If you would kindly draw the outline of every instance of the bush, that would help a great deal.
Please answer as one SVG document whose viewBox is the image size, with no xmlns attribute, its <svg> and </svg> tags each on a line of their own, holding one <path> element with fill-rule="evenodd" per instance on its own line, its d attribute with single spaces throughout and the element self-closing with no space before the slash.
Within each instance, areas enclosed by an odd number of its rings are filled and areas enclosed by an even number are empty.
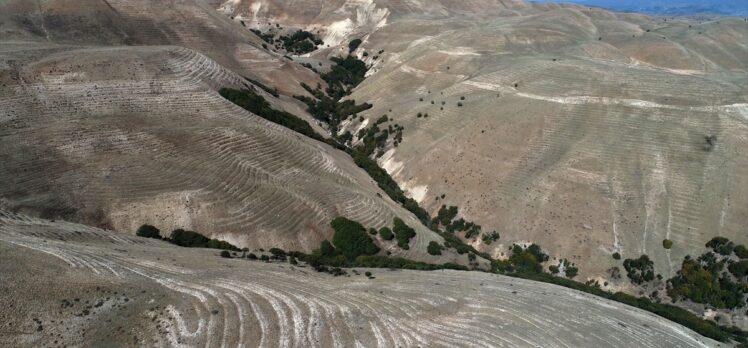
<svg viewBox="0 0 748 348">
<path fill-rule="evenodd" d="M 374 255 L 380 250 L 366 233 L 366 229 L 358 222 L 341 217 L 333 220 L 331 224 L 334 230 L 335 230 L 332 243 L 339 252 L 343 254 L 346 258 L 353 259 L 361 255 Z"/>
<path fill-rule="evenodd" d="M 442 253 L 441 251 L 445 248 L 435 241 L 432 241 L 428 244 L 427 251 L 430 255 L 441 255 Z"/>
<path fill-rule="evenodd" d="M 252 260 L 256 260 L 259 258 L 253 253 L 249 253 L 247 256 L 248 259 Z"/>
<path fill-rule="evenodd" d="M 361 45 L 362 41 L 361 39 L 355 39 L 349 42 L 349 53 L 351 53 L 353 52 Z"/>
<path fill-rule="evenodd" d="M 160 230 L 152 225 L 144 224 L 137 229 L 136 234 L 136 235 L 141 237 L 150 238 L 161 239 Z"/>
<path fill-rule="evenodd" d="M 372 273 L 368 271 L 366 271 L 365 274 L 366 277 L 371 277 L 372 275 Z"/>
<path fill-rule="evenodd" d="M 397 245 L 401 248 L 405 250 L 409 250 L 409 240 L 416 236 L 415 230 L 409 226 L 404 223 L 400 218 L 396 217 L 393 220 L 393 232 L 397 240 Z"/>
<path fill-rule="evenodd" d="M 394 239 L 394 235 L 391 229 L 387 227 L 383 227 L 379 230 L 379 234 L 383 240 L 390 240 Z"/>
<path fill-rule="evenodd" d="M 710 248 L 715 252 L 721 255 L 728 255 L 733 252 L 734 244 L 726 238 L 722 237 L 715 237 L 706 243 L 706 247 Z"/>
<path fill-rule="evenodd" d="M 668 239 L 664 239 L 662 242 L 663 248 L 666 249 L 671 249 L 673 244 L 673 242 L 672 241 Z"/>
<path fill-rule="evenodd" d="M 500 239 L 500 236 L 498 232 L 494 231 L 490 233 L 482 235 L 482 241 L 487 245 L 489 245 L 496 241 Z"/>
<path fill-rule="evenodd" d="M 577 267 L 573 265 L 569 265 L 567 264 L 565 268 L 565 274 L 567 278 L 574 278 L 578 273 L 578 267 Z"/>
<path fill-rule="evenodd" d="M 748 260 L 742 260 L 737 262 L 731 263 L 728 267 L 729 272 L 739 279 L 745 280 L 745 277 L 748 276 Z"/>
<path fill-rule="evenodd" d="M 629 278 L 634 284 L 640 284 L 654 280 L 654 274 L 653 263 L 647 255 L 643 255 L 636 259 L 626 259 L 623 264 Z"/>
<path fill-rule="evenodd" d="M 226 241 L 211 239 L 197 232 L 180 229 L 176 229 L 171 233 L 169 241 L 173 244 L 183 247 L 198 248 L 202 248 L 221 249 L 233 251 L 240 251 L 242 250 Z"/>
<path fill-rule="evenodd" d="M 558 274 L 560 271 L 559 267 L 556 265 L 553 265 L 549 266 L 549 271 L 553 274 Z"/>
<path fill-rule="evenodd" d="M 733 250 L 736 256 L 742 259 L 748 259 L 748 249 L 743 245 L 737 245 Z"/>
<path fill-rule="evenodd" d="M 232 258 L 232 257 L 231 253 L 227 250 L 223 250 L 222 252 L 221 250 L 220 256 L 224 258 Z"/>
<path fill-rule="evenodd" d="M 269 262 L 270 260 L 269 256 L 267 255 L 261 255 L 260 260 L 265 262 Z"/>
<path fill-rule="evenodd" d="M 621 258 L 621 256 L 619 252 L 614 252 L 612 255 L 613 259 L 618 260 L 622 259 Z"/>
</svg>

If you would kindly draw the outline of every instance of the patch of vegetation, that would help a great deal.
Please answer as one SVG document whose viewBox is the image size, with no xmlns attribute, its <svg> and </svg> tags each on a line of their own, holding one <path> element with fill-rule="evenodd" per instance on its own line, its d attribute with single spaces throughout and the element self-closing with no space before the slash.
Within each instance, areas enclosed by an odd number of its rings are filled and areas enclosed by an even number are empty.
<svg viewBox="0 0 748 348">
<path fill-rule="evenodd" d="M 231 253 L 227 250 L 222 250 L 220 254 L 221 257 L 226 258 L 232 258 L 232 257 Z"/>
<path fill-rule="evenodd" d="M 455 219 L 458 213 L 458 208 L 454 206 L 447 207 L 446 205 L 442 205 L 436 217 L 431 221 L 433 226 L 437 227 L 442 226 L 448 233 L 463 232 L 464 230 L 466 240 L 480 235 L 481 230 L 481 226 L 471 222 L 465 221 L 463 218 Z"/>
<path fill-rule="evenodd" d="M 612 255 L 613 259 L 618 260 L 622 259 L 621 258 L 621 256 L 619 252 L 614 252 Z"/>
<path fill-rule="evenodd" d="M 444 247 L 435 241 L 432 241 L 428 244 L 427 251 L 430 255 L 440 255 L 442 254 L 442 250 L 444 250 Z"/>
<path fill-rule="evenodd" d="M 706 247 L 711 248 L 714 252 L 724 256 L 729 255 L 732 253 L 735 247 L 734 243 L 723 237 L 715 237 L 706 243 Z"/>
<path fill-rule="evenodd" d="M 628 276 L 632 283 L 636 284 L 640 284 L 654 280 L 654 265 L 647 255 L 643 255 L 636 259 L 626 259 L 623 264 Z"/>
<path fill-rule="evenodd" d="M 394 234 L 390 228 L 388 227 L 383 227 L 379 230 L 379 234 L 383 240 L 390 240 L 394 239 Z"/>
<path fill-rule="evenodd" d="M 286 112 L 273 109 L 269 103 L 261 96 L 250 90 L 239 90 L 227 88 L 222 88 L 219 92 L 221 96 L 241 107 L 269 121 L 286 127 L 313 139 L 323 142 L 329 142 L 311 128 L 308 122 L 292 114 Z"/>
<path fill-rule="evenodd" d="M 333 220 L 331 224 L 334 230 L 333 240 L 332 242 L 336 250 L 349 259 L 354 259 L 361 255 L 375 255 L 380 249 L 374 243 L 367 233 L 365 228 L 358 222 L 341 217 L 339 217 Z"/>
<path fill-rule="evenodd" d="M 672 248 L 673 244 L 673 242 L 672 241 L 668 239 L 664 239 L 662 242 L 663 248 L 668 250 Z"/>
<path fill-rule="evenodd" d="M 532 244 L 526 248 L 524 248 L 516 244 L 512 246 L 512 254 L 509 259 L 515 271 L 521 273 L 538 273 L 542 272 L 542 263 L 548 260 L 548 257 L 537 244 Z"/>
<path fill-rule="evenodd" d="M 251 79 L 245 76 L 243 76 L 245 80 L 246 80 L 254 85 L 255 85 L 262 89 L 266 92 L 272 95 L 277 98 L 281 97 L 280 96 L 278 92 L 277 88 L 271 88 L 264 84 L 256 80 Z"/>
<path fill-rule="evenodd" d="M 362 41 L 361 39 L 355 39 L 351 41 L 350 40 L 348 47 L 349 45 L 349 53 L 352 53 L 361 45 Z"/>
<path fill-rule="evenodd" d="M 137 229 L 136 234 L 138 236 L 148 238 L 161 239 L 160 230 L 152 225 L 144 224 Z"/>
<path fill-rule="evenodd" d="M 401 248 L 405 250 L 409 250 L 409 243 L 412 238 L 416 236 L 415 230 L 406 224 L 399 218 L 395 217 L 393 220 L 393 232 L 397 241 L 397 245 Z"/>
<path fill-rule="evenodd" d="M 738 258 L 743 259 L 748 259 L 748 249 L 743 245 L 737 245 L 733 250 L 733 251 Z"/>
<path fill-rule="evenodd" d="M 748 284 L 745 279 L 748 268 L 748 262 L 735 262 L 729 259 L 729 256 L 722 256 L 711 251 L 701 255 L 697 260 L 687 256 L 676 276 L 668 280 L 668 295 L 675 300 L 688 299 L 694 302 L 708 304 L 714 307 L 731 309 L 745 306 L 745 294 L 748 290 Z M 720 246 L 729 244 L 727 240 L 720 240 L 719 246 L 710 242 L 718 251 Z M 729 263 L 728 269 L 730 273 L 724 272 L 725 265 Z"/>
<path fill-rule="evenodd" d="M 233 245 L 228 242 L 216 239 L 211 239 L 197 232 L 180 229 L 177 229 L 171 232 L 169 240 L 170 243 L 183 247 L 196 248 L 203 248 L 220 249 L 234 251 L 241 251 L 239 248 Z"/>
<path fill-rule="evenodd" d="M 486 234 L 485 232 L 482 236 L 482 240 L 485 245 L 490 245 L 494 242 L 500 239 L 500 234 L 495 231 L 491 231 L 493 232 Z"/>
</svg>

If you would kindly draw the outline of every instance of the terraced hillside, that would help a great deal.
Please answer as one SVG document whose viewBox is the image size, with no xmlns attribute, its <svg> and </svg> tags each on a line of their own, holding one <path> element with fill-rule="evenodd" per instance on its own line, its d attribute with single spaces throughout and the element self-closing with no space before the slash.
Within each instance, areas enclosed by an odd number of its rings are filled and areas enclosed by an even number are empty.
<svg viewBox="0 0 748 348">
<path fill-rule="evenodd" d="M 181 248 L 162 242 L 65 222 L 44 220 L 0 211 L 0 299 L 4 304 L 0 309 L 0 346 L 164 346 L 353 347 L 429 346 L 434 347 L 586 346 L 635 347 L 713 347 L 717 344 L 680 326 L 640 310 L 556 286 L 476 272 L 442 271 L 426 272 L 359 269 L 348 277 L 323 276 L 305 267 L 218 257 L 213 250 Z M 364 271 L 373 271 L 373 280 L 363 276 Z M 569 313 L 580 314 L 571 319 Z"/>
<path fill-rule="evenodd" d="M 223 99 L 215 90 L 221 86 L 248 86 L 245 80 L 204 55 L 188 49 L 176 47 L 92 47 L 4 45 L 2 54 L 24 64 L 9 66 L 0 95 L 0 129 L 2 133 L 0 203 L 5 208 L 49 218 L 58 218 L 131 232 L 145 222 L 167 231 L 180 227 L 193 229 L 240 246 L 310 251 L 331 235 L 330 220 L 342 215 L 374 228 L 390 226 L 397 215 L 420 232 L 407 252 L 393 245 L 387 247 L 395 255 L 438 260 L 424 252 L 429 241 L 442 239 L 424 227 L 411 214 L 390 200 L 345 153 L 256 116 Z"/>
<path fill-rule="evenodd" d="M 231 13 L 259 26 L 284 19 L 308 30 L 320 30 L 323 36 L 338 32 L 335 23 L 348 22 L 347 37 L 364 39 L 355 54 L 373 67 L 368 78 L 353 92 L 352 99 L 370 101 L 375 107 L 364 113 L 367 120 L 346 124 L 352 133 L 386 114 L 405 128 L 402 142 L 390 144 L 380 162 L 409 194 L 434 215 L 443 204 L 459 206 L 461 216 L 503 236 L 498 244 L 484 245 L 478 237 L 472 243 L 500 258 L 514 242 L 537 242 L 556 256 L 579 264 L 582 277 L 611 281 L 608 270 L 622 265 L 610 256 L 617 251 L 626 259 L 648 254 L 655 262 L 656 272 L 667 278 L 674 275 L 686 255 L 699 253 L 707 241 L 718 234 L 746 244 L 745 224 L 748 220 L 747 157 L 742 153 L 748 134 L 748 22 L 742 18 L 720 18 L 703 22 L 682 18 L 661 18 L 619 13 L 569 4 L 532 4 L 519 1 L 415 2 L 389 1 L 305 2 L 308 6 L 295 6 L 289 1 L 229 1 Z M 362 22 L 376 12 L 387 15 L 374 30 Z M 312 57 L 336 56 L 346 45 L 313 52 Z M 609 288 L 629 290 L 626 282 L 610 282 Z M 673 240 L 672 250 L 662 249 L 663 239 Z"/>
</svg>

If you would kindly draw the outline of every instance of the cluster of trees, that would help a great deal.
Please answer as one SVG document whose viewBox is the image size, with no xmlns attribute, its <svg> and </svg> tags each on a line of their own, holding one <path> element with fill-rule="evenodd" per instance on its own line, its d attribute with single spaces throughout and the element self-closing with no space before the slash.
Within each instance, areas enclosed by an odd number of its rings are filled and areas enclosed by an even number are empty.
<svg viewBox="0 0 748 348">
<path fill-rule="evenodd" d="M 730 308 L 742 307 L 746 305 L 745 295 L 748 291 L 748 261 L 744 246 L 735 244 L 724 237 L 716 237 L 705 244 L 713 250 L 703 254 L 696 259 L 687 256 L 676 276 L 668 280 L 668 295 L 675 300 L 687 299 L 697 303 L 708 304 L 717 308 Z M 726 265 L 728 272 L 724 272 Z"/>
<path fill-rule="evenodd" d="M 444 247 L 437 242 L 435 241 L 430 241 L 427 247 L 427 252 L 431 255 L 440 255 L 442 254 L 442 250 L 444 250 Z"/>
<path fill-rule="evenodd" d="M 276 39 L 276 34 L 271 31 L 263 32 L 257 29 L 249 29 L 255 34 L 268 44 L 274 45 L 276 49 L 284 49 L 288 52 L 298 54 L 303 54 L 315 51 L 319 46 L 325 44 L 319 37 L 312 33 L 304 30 L 298 30 L 289 36 L 282 35 Z M 268 47 L 263 44 L 264 49 Z"/>
<path fill-rule="evenodd" d="M 627 272 L 627 275 L 631 282 L 635 284 L 640 284 L 651 281 L 655 278 L 654 269 L 654 264 L 647 255 L 643 255 L 636 259 L 625 259 L 623 265 Z"/>
<path fill-rule="evenodd" d="M 443 205 L 438 212 L 436 217 L 433 218 L 431 222 L 436 228 L 443 227 L 447 233 L 452 233 L 464 231 L 466 240 L 480 235 L 481 230 L 481 226 L 469 221 L 465 221 L 463 218 L 455 219 L 458 213 L 458 207 L 454 206 L 447 207 L 446 205 Z"/>
<path fill-rule="evenodd" d="M 219 249 L 229 251 L 239 251 L 242 250 L 228 242 L 221 240 L 209 238 L 197 232 L 180 229 L 176 229 L 171 232 L 169 238 L 165 238 L 160 235 L 160 230 L 154 226 L 145 224 L 137 228 L 136 235 L 141 237 L 159 239 L 164 240 L 181 247 Z"/>
<path fill-rule="evenodd" d="M 274 109 L 264 98 L 250 89 L 239 90 L 228 88 L 223 88 L 218 91 L 221 96 L 246 110 L 251 112 L 272 122 L 279 124 L 318 141 L 327 142 L 324 138 L 315 131 L 308 122 L 294 115 L 287 112 Z"/>
<path fill-rule="evenodd" d="M 397 241 L 397 245 L 402 249 L 407 250 L 410 248 L 409 244 L 410 240 L 416 236 L 415 230 L 411 227 L 404 223 L 405 222 L 396 216 L 393 220 L 393 226 L 392 230 L 394 234 Z"/>
<path fill-rule="evenodd" d="M 484 233 L 482 236 L 482 241 L 487 245 L 489 245 L 496 241 L 500 239 L 500 235 L 497 231 L 493 231 L 490 233 Z"/>
</svg>

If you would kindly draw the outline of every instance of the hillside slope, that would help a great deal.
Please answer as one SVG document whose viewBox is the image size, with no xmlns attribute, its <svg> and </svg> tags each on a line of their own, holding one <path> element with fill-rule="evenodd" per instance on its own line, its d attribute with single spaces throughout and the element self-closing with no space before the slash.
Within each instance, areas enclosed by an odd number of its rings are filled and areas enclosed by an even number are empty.
<svg viewBox="0 0 748 348">
<path fill-rule="evenodd" d="M 717 347 L 716 343 L 650 313 L 557 286 L 476 272 L 440 271 L 429 272 L 362 269 L 346 278 L 318 274 L 305 267 L 218 257 L 214 251 L 179 248 L 166 243 L 59 221 L 53 222 L 0 211 L 0 300 L 5 304 L 0 310 L 4 325 L 0 333 L 0 346 L 38 346 L 49 342 L 64 346 L 160 346 L 355 347 L 427 346 L 434 347 L 472 346 L 477 347 L 517 346 L 660 347 Z M 367 271 L 373 272 L 373 280 L 362 275 Z M 571 320 L 568 313 L 581 314 Z"/>
</svg>

